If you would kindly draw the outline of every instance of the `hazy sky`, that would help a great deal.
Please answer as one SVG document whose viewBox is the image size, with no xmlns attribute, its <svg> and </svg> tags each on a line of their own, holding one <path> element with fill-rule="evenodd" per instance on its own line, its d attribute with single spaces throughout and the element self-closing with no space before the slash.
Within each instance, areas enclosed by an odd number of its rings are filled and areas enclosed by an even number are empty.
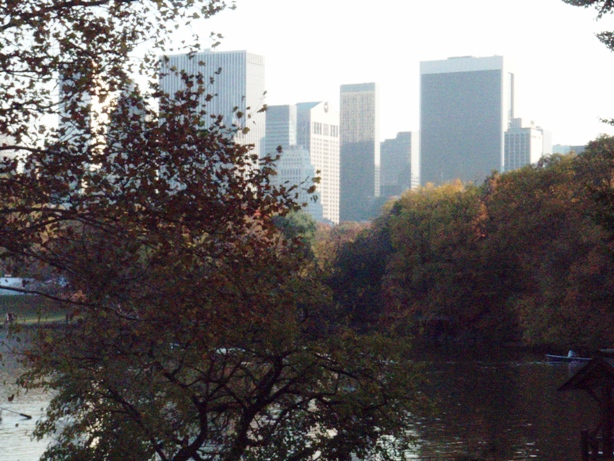
<svg viewBox="0 0 614 461">
<path fill-rule="evenodd" d="M 267 103 L 271 105 L 310 101 L 327 100 L 339 107 L 339 85 L 347 83 L 378 82 L 380 90 L 381 140 L 394 137 L 398 131 L 419 130 L 419 62 L 457 56 L 504 56 L 513 63 L 516 83 L 516 115 L 551 130 L 554 144 L 584 144 L 602 133 L 614 134 L 614 128 L 600 122 L 599 118 L 614 118 L 614 54 L 597 40 L 595 32 L 614 29 L 614 17 L 606 17 L 597 22 L 595 10 L 570 6 L 558 0 L 238 0 L 236 9 L 194 25 L 192 29 L 202 36 L 203 48 L 208 48 L 211 30 L 225 35 L 218 50 L 246 50 L 265 56 L 266 70 Z"/>
</svg>

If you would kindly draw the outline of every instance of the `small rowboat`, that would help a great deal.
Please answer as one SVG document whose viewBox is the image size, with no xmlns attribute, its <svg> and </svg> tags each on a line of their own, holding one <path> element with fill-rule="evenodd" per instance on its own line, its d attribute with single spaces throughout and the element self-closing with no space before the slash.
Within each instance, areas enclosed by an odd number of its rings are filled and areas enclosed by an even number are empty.
<svg viewBox="0 0 614 461">
<path fill-rule="evenodd" d="M 546 359 L 550 362 L 587 362 L 591 360 L 591 358 L 585 357 L 574 356 L 566 355 L 563 356 L 559 355 L 546 354 Z"/>
</svg>

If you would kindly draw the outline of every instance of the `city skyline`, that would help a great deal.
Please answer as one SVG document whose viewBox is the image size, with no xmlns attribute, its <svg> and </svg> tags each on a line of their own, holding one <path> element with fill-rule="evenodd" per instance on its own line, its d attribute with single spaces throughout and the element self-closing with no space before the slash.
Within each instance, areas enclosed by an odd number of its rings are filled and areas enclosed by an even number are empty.
<svg viewBox="0 0 614 461">
<path fill-rule="evenodd" d="M 419 130 L 419 65 L 421 61 L 445 59 L 456 56 L 483 57 L 501 55 L 513 62 L 517 77 L 517 112 L 552 130 L 554 144 L 582 145 L 603 133 L 614 134 L 614 128 L 600 122 L 599 118 L 614 118 L 614 95 L 605 91 L 614 77 L 614 55 L 593 36 L 597 32 L 613 28 L 614 18 L 607 17 L 595 22 L 596 11 L 566 5 L 560 0 L 499 0 L 476 0 L 409 3 L 385 0 L 376 8 L 362 0 L 329 2 L 314 0 L 310 3 L 263 0 L 256 2 L 238 0 L 236 11 L 226 11 L 210 20 L 198 21 L 182 35 L 198 33 L 202 49 L 211 46 L 210 32 L 223 33 L 219 50 L 246 49 L 265 56 L 267 63 L 267 104 L 286 104 L 292 101 L 336 101 L 340 84 L 374 81 L 380 86 L 381 116 L 380 141 L 394 137 L 397 132 Z"/>
</svg>

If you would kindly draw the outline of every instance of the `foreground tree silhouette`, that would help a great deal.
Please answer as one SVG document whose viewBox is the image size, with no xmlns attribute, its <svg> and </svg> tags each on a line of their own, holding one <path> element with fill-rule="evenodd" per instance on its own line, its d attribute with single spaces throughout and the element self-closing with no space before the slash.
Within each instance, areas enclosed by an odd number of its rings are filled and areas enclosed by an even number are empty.
<svg viewBox="0 0 614 461">
<path fill-rule="evenodd" d="M 397 460 L 411 443 L 408 425 L 421 403 L 415 379 L 398 343 L 382 336 L 360 336 L 340 323 L 329 323 L 335 314 L 303 239 L 284 237 L 272 219 L 297 210 L 292 191 L 270 187 L 271 159 L 255 159 L 249 148 L 232 142 L 233 128 L 223 127 L 219 118 L 199 109 L 198 98 L 209 86 L 201 76 L 182 75 L 184 90 L 168 97 L 155 86 L 141 93 L 129 77 L 137 72 L 154 78 L 158 67 L 155 53 L 165 49 L 164 37 L 174 22 L 214 14 L 227 5 L 215 0 L 199 2 L 94 0 L 3 2 L 0 31 L 0 133 L 6 158 L 0 169 L 0 255 L 18 274 L 36 280 L 22 290 L 52 300 L 66 312 L 65 325 L 40 325 L 30 333 L 23 359 L 28 371 L 19 380 L 24 388 L 42 387 L 53 391 L 46 417 L 37 423 L 37 437 L 54 436 L 44 460 L 158 459 L 162 460 L 315 459 L 346 460 L 353 456 Z M 136 46 L 147 41 L 153 55 L 133 60 Z M 148 108 L 147 101 L 156 101 L 155 109 Z"/>
</svg>

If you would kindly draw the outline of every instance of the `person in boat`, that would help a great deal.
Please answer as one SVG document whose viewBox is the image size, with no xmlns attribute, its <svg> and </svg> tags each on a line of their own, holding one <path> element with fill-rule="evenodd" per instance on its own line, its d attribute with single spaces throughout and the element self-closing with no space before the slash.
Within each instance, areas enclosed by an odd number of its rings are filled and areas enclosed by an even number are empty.
<svg viewBox="0 0 614 461">
<path fill-rule="evenodd" d="M 575 351 L 571 350 L 569 350 L 567 357 L 571 358 L 573 357 L 577 357 L 578 355 Z"/>
</svg>

